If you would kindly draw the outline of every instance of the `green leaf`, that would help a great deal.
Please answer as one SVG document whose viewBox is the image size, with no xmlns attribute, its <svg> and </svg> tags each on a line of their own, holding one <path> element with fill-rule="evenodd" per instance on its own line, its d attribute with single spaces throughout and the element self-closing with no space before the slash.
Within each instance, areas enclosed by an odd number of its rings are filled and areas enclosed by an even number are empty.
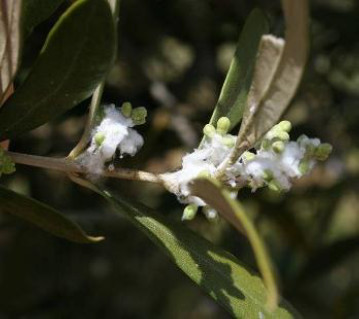
<svg viewBox="0 0 359 319">
<path fill-rule="evenodd" d="M 32 32 L 33 28 L 51 16 L 64 0 L 23 0 L 21 18 L 21 28 L 23 33 L 22 37 L 25 38 Z"/>
<path fill-rule="evenodd" d="M 114 23 L 109 5 L 106 0 L 78 0 L 69 8 L 56 24 L 50 33 L 42 50 L 29 75 L 25 81 L 7 101 L 0 111 L 0 139 L 10 138 L 34 128 L 51 120 L 62 114 L 90 96 L 106 74 L 113 60 L 115 51 L 115 38 Z"/>
<path fill-rule="evenodd" d="M 237 47 L 221 91 L 220 96 L 209 124 L 215 125 L 220 117 L 228 117 L 231 121 L 231 128 L 238 124 L 242 117 L 244 108 L 252 81 L 253 74 L 258 48 L 262 35 L 268 32 L 269 28 L 267 20 L 263 13 L 259 9 L 255 9 L 251 13 L 244 26 L 237 44 Z"/>
<path fill-rule="evenodd" d="M 22 1 L 18 0 L 16 1 L 1 1 L 0 6 L 0 105 L 2 104 L 5 92 L 9 89 L 18 66 L 20 46 L 20 17 Z"/>
<path fill-rule="evenodd" d="M 308 45 L 308 5 L 307 0 L 300 1 L 282 0 L 286 23 L 285 45 L 277 68 L 273 76 L 270 85 L 259 86 L 267 90 L 258 90 L 258 95 L 254 97 L 251 104 L 247 103 L 245 113 L 240 130 L 237 142 L 237 149 L 244 149 L 252 147 L 266 132 L 276 124 L 294 96 L 302 76 L 307 57 Z M 273 55 L 272 60 L 277 59 Z M 252 85 L 256 86 L 256 82 Z"/>
<path fill-rule="evenodd" d="M 283 51 L 285 43 L 283 39 L 274 37 L 273 35 L 266 35 L 262 37 L 259 48 L 255 65 L 253 80 L 247 102 L 248 107 L 245 108 L 243 117 L 244 121 L 250 116 L 251 112 L 250 106 L 254 105 L 258 105 L 271 84 L 278 67 Z"/>
<path fill-rule="evenodd" d="M 130 203 L 124 199 L 107 191 L 98 191 L 113 205 L 117 213 L 124 216 L 151 239 L 161 250 L 165 252 L 176 265 L 191 279 L 236 318 L 256 319 L 261 318 L 292 318 L 298 316 L 289 312 L 289 306 L 283 301 L 280 307 L 271 313 L 266 307 L 265 303 L 267 294 L 266 289 L 261 279 L 246 269 L 234 256 L 209 242 L 188 229 L 182 224 L 171 221 L 141 205 Z"/>
<path fill-rule="evenodd" d="M 264 282 L 268 290 L 267 304 L 270 309 L 275 309 L 278 302 L 278 292 L 270 258 L 266 250 L 265 245 L 259 235 L 253 223 L 247 216 L 242 206 L 236 200 L 232 199 L 228 191 L 216 183 L 216 181 L 202 178 L 191 181 L 190 187 L 191 194 L 201 198 L 210 206 L 214 209 L 240 232 L 244 233 L 248 238 L 253 250 L 259 269 L 263 277 Z"/>
<path fill-rule="evenodd" d="M 89 236 L 76 224 L 52 208 L 40 202 L 16 193 L 1 186 L 0 187 L 0 211 L 7 212 L 26 220 L 30 222 L 53 235 L 78 243 L 94 243 L 103 240 L 103 237 L 95 237 Z"/>
</svg>

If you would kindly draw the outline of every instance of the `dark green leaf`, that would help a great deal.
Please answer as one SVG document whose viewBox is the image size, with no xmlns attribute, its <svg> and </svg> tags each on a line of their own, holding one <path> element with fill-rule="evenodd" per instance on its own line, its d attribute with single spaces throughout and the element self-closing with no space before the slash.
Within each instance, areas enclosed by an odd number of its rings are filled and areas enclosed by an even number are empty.
<svg viewBox="0 0 359 319">
<path fill-rule="evenodd" d="M 163 250 L 180 269 L 236 318 L 277 318 L 275 319 L 296 317 L 287 310 L 288 306 L 283 304 L 273 312 L 269 312 L 265 305 L 267 293 L 262 280 L 246 269 L 234 256 L 209 242 L 191 231 L 181 224 L 170 221 L 162 216 L 155 213 L 148 208 L 141 205 L 129 203 L 122 198 L 107 191 L 99 192 L 115 207 L 116 212 L 128 218 L 136 227 L 147 235 L 157 246 Z"/>
<path fill-rule="evenodd" d="M 4 98 L 4 94 L 8 91 L 18 66 L 20 46 L 20 16 L 22 1 L 19 0 L 15 1 L 1 1 L 0 4 L 0 106 L 2 103 Z"/>
<path fill-rule="evenodd" d="M 242 206 L 236 200 L 232 199 L 228 191 L 219 185 L 218 186 L 215 180 L 204 179 L 203 178 L 193 180 L 190 185 L 190 189 L 192 194 L 204 200 L 207 204 L 213 208 L 240 232 L 244 233 L 247 237 L 252 247 L 258 266 L 268 290 L 267 302 L 270 309 L 275 309 L 278 302 L 278 292 L 270 258 L 266 250 L 265 245 L 252 222 L 247 216 Z"/>
<path fill-rule="evenodd" d="M 25 82 L 16 91 L 0 110 L 0 139 L 10 138 L 41 125 L 67 111 L 91 95 L 99 82 L 103 79 L 113 60 L 115 49 L 115 38 L 114 23 L 109 5 L 106 0 L 78 0 L 71 6 L 59 20 L 51 31 L 45 44 L 37 60 Z"/>
<path fill-rule="evenodd" d="M 0 211 L 7 212 L 17 216 L 30 222 L 53 235 L 78 243 L 90 243 L 97 242 L 103 239 L 103 237 L 95 237 L 89 236 L 76 224 L 52 208 L 40 202 L 16 193 L 1 186 L 0 187 Z"/>
<path fill-rule="evenodd" d="M 238 124 L 242 117 L 244 108 L 252 81 L 253 74 L 258 48 L 262 35 L 268 32 L 269 29 L 267 20 L 263 13 L 259 10 L 255 8 L 248 18 L 245 24 L 238 41 L 236 50 L 220 94 L 220 96 L 209 124 L 215 125 L 220 117 L 227 116 L 231 121 L 231 128 Z"/>
<path fill-rule="evenodd" d="M 23 0 L 21 18 L 21 26 L 23 34 L 22 37 L 25 38 L 30 34 L 34 27 L 45 20 L 50 17 L 53 12 L 57 9 L 64 0 Z"/>
</svg>

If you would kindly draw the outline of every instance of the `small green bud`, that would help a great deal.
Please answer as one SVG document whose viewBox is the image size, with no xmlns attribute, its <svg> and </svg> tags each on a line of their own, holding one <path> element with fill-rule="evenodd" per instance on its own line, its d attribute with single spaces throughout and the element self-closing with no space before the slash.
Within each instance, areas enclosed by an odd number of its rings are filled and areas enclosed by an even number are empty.
<svg viewBox="0 0 359 319">
<path fill-rule="evenodd" d="M 284 142 L 289 141 L 290 137 L 288 133 L 284 131 L 280 131 L 280 133 L 279 131 L 277 135 L 276 133 L 276 137 L 280 140 Z"/>
<path fill-rule="evenodd" d="M 268 170 L 270 169 L 265 169 L 262 175 L 262 176 L 265 181 L 269 182 L 273 179 L 273 175 L 272 171 Z"/>
<path fill-rule="evenodd" d="M 308 173 L 310 169 L 309 161 L 307 160 L 302 160 L 299 164 L 299 169 L 300 173 L 304 175 Z"/>
<path fill-rule="evenodd" d="M 231 148 L 235 145 L 236 139 L 231 136 L 224 136 L 222 139 L 223 146 L 224 145 L 228 147 Z"/>
<path fill-rule="evenodd" d="M 315 156 L 316 151 L 317 147 L 315 145 L 311 144 L 307 144 L 305 148 L 305 154 L 308 159 L 308 157 L 310 158 L 314 156 Z"/>
<path fill-rule="evenodd" d="M 328 143 L 324 143 L 319 145 L 315 152 L 315 156 L 318 160 L 322 161 L 326 160 L 332 151 L 332 146 Z"/>
<path fill-rule="evenodd" d="M 182 219 L 182 221 L 189 220 L 193 220 L 196 215 L 198 210 L 198 206 L 194 204 L 191 204 L 186 206 L 183 212 Z"/>
<path fill-rule="evenodd" d="M 199 173 L 197 176 L 197 178 L 210 178 L 211 176 L 209 171 L 208 170 L 204 170 L 200 172 Z"/>
<path fill-rule="evenodd" d="M 203 133 L 206 137 L 211 138 L 215 135 L 216 131 L 215 127 L 214 126 L 210 124 L 206 124 L 203 129 Z"/>
<path fill-rule="evenodd" d="M 147 111 L 145 107 L 138 107 L 134 109 L 133 108 L 131 117 L 135 125 L 140 125 L 145 123 L 146 121 Z"/>
<path fill-rule="evenodd" d="M 286 132 L 290 132 L 291 128 L 292 130 L 292 126 L 291 122 L 290 122 L 286 120 L 285 120 L 283 121 L 282 121 L 278 124 L 277 125 L 281 130 Z"/>
<path fill-rule="evenodd" d="M 272 179 L 268 184 L 268 188 L 272 190 L 273 191 L 279 192 L 282 191 L 282 187 L 281 186 L 275 179 Z"/>
<path fill-rule="evenodd" d="M 261 148 L 265 150 L 268 150 L 270 148 L 271 144 L 269 140 L 267 139 L 263 139 L 261 143 Z"/>
<path fill-rule="evenodd" d="M 124 116 L 129 118 L 130 117 L 131 117 L 132 110 L 132 106 L 130 102 L 124 102 L 121 107 L 121 111 Z"/>
<path fill-rule="evenodd" d="M 283 142 L 281 141 L 277 141 L 272 144 L 272 148 L 275 153 L 280 154 L 284 151 L 285 146 Z"/>
<path fill-rule="evenodd" d="M 94 139 L 97 146 L 101 146 L 104 140 L 105 140 L 105 135 L 101 132 L 99 132 L 95 134 Z"/>
<path fill-rule="evenodd" d="M 228 133 L 231 123 L 228 117 L 221 117 L 217 122 L 217 132 L 222 135 L 224 135 Z"/>
<path fill-rule="evenodd" d="M 252 160 L 256 157 L 256 154 L 253 153 L 248 151 L 245 151 L 242 156 L 242 157 L 245 162 L 248 162 Z"/>
</svg>

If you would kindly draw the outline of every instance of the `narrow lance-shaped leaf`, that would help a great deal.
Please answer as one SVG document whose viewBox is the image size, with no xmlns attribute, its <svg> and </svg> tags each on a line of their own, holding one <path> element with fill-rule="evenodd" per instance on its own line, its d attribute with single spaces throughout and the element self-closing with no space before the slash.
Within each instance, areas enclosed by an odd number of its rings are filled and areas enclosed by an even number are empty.
<svg viewBox="0 0 359 319">
<path fill-rule="evenodd" d="M 254 73 L 253 80 L 250 91 L 248 96 L 247 103 L 248 107 L 245 108 L 243 116 L 244 122 L 250 117 L 251 111 L 255 106 L 259 104 L 262 99 L 269 88 L 279 64 L 283 52 L 284 44 L 285 43 L 283 39 L 274 37 L 273 35 L 264 35 L 261 40 L 257 56 Z"/>
<path fill-rule="evenodd" d="M 210 206 L 214 209 L 240 232 L 244 232 L 248 239 L 252 247 L 260 271 L 263 277 L 266 286 L 268 290 L 267 297 L 267 304 L 269 309 L 275 309 L 278 302 L 278 292 L 272 267 L 269 255 L 267 253 L 265 246 L 252 222 L 246 215 L 242 206 L 236 200 L 232 199 L 229 193 L 218 185 L 214 180 L 204 179 L 194 179 L 189 186 L 192 194 L 202 199 Z"/>
<path fill-rule="evenodd" d="M 308 5 L 307 0 L 298 1 L 286 0 L 282 0 L 286 23 L 286 28 L 285 45 L 278 66 L 271 82 L 269 86 L 256 83 L 253 83 L 253 87 L 257 87 L 267 88 L 263 95 L 263 90 L 253 91 L 254 94 L 247 105 L 237 142 L 237 148 L 243 148 L 244 145 L 248 148 L 252 146 L 272 127 L 277 123 L 280 117 L 288 106 L 296 91 L 301 79 L 306 61 L 308 48 Z M 262 77 L 256 76 L 255 82 Z M 260 74 L 259 64 L 257 73 Z M 273 62 L 277 58 L 273 56 Z"/>
<path fill-rule="evenodd" d="M 14 1 L 1 1 L 0 4 L 0 106 L 4 100 L 3 96 L 9 89 L 18 66 L 20 46 L 20 18 L 22 2 L 21 0 Z"/>
<path fill-rule="evenodd" d="M 45 20 L 51 16 L 64 0 L 23 0 L 21 17 L 21 21 L 22 37 L 26 38 L 37 25 Z"/>
<path fill-rule="evenodd" d="M 65 217 L 54 209 L 40 202 L 28 197 L 24 196 L 0 186 L 0 212 L 7 212 L 26 220 L 33 224 L 50 233 L 53 235 L 78 243 L 91 243 L 103 240 L 103 237 L 95 237 L 89 236 L 75 223 Z"/>
<path fill-rule="evenodd" d="M 248 18 L 244 26 L 237 44 L 236 50 L 221 91 L 220 96 L 209 124 L 215 125 L 220 117 L 227 116 L 231 121 L 231 128 L 238 124 L 242 117 L 248 94 L 252 82 L 253 72 L 259 44 L 263 34 L 267 33 L 269 28 L 267 20 L 263 13 L 258 9 L 254 9 Z"/>
<path fill-rule="evenodd" d="M 233 317 L 253 319 L 264 318 L 273 318 L 277 319 L 298 317 L 294 311 L 283 301 L 275 311 L 270 312 L 265 305 L 267 291 L 261 279 L 250 272 L 232 255 L 194 233 L 181 224 L 168 220 L 164 217 L 155 213 L 148 208 L 141 205 L 129 203 L 124 199 L 107 191 L 99 191 L 114 207 L 117 213 L 124 216 L 149 237 L 158 247 L 164 251 L 179 268 L 191 279 L 227 310 Z"/>
<path fill-rule="evenodd" d="M 91 95 L 99 82 L 103 79 L 113 60 L 115 49 L 115 38 L 114 23 L 109 5 L 106 0 L 78 0 L 66 11 L 53 28 L 49 34 L 45 44 L 29 75 L 25 81 L 6 102 L 0 111 L 0 139 L 10 138 L 34 128 L 51 120 L 73 107 Z"/>
</svg>

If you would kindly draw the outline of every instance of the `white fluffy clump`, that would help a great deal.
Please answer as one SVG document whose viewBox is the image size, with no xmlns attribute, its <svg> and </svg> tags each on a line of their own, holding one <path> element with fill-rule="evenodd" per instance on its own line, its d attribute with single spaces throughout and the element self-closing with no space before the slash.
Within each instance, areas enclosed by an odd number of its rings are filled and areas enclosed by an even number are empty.
<svg viewBox="0 0 359 319">
<path fill-rule="evenodd" d="M 311 139 L 303 135 L 297 142 L 293 141 L 285 142 L 283 151 L 278 153 L 271 148 L 266 149 L 260 148 L 252 158 L 246 160 L 245 155 L 231 167 L 227 170 L 227 175 L 230 181 L 235 186 L 237 177 L 246 182 L 251 187 L 254 192 L 258 187 L 268 186 L 277 190 L 288 190 L 292 187 L 292 179 L 301 177 L 310 171 L 314 166 L 316 162 L 315 158 L 308 157 L 308 149 L 317 148 L 320 144 L 320 140 L 316 138 Z M 301 166 L 305 165 L 305 171 Z"/>
<path fill-rule="evenodd" d="M 92 135 L 91 143 L 89 147 L 82 157 L 81 161 L 91 175 L 99 175 L 102 173 L 106 163 L 113 159 L 117 150 L 119 151 L 121 156 L 128 154 L 129 155 L 134 156 L 143 145 L 144 142 L 142 136 L 133 129 L 134 123 L 130 117 L 126 117 L 112 104 L 104 108 L 104 116 L 100 124 L 93 130 Z"/>
<path fill-rule="evenodd" d="M 284 121 L 274 127 L 264 136 L 262 141 L 254 152 L 245 152 L 237 162 L 226 170 L 225 175 L 226 182 L 236 190 L 244 185 L 248 186 L 254 191 L 260 187 L 267 186 L 276 191 L 286 191 L 290 189 L 293 178 L 299 178 L 308 173 L 314 166 L 317 159 L 324 160 L 329 154 L 332 147 L 328 144 L 321 144 L 319 138 L 311 139 L 303 135 L 296 141 L 289 141 L 289 133 L 291 126 L 288 121 Z M 171 185 L 176 185 L 172 189 L 182 203 L 198 206 L 207 206 L 200 198 L 190 195 L 190 191 L 188 186 L 190 181 L 200 176 L 215 176 L 217 169 L 230 154 L 234 146 L 236 136 L 228 134 L 225 129 L 223 133 L 223 125 L 215 130 L 214 126 L 208 125 L 204 128 L 205 140 L 199 149 L 183 157 L 182 167 L 179 171 L 165 175 L 164 179 Z"/>
<path fill-rule="evenodd" d="M 227 146 L 223 141 L 225 137 L 235 140 L 235 136 L 228 135 L 224 136 L 220 134 L 216 133 L 210 138 L 206 138 L 203 144 L 199 149 L 195 149 L 192 153 L 185 155 L 182 160 L 182 169 L 176 172 L 167 174 L 163 177 L 167 182 L 176 186 L 174 189 L 179 201 L 183 203 L 194 204 L 198 206 L 206 206 L 205 202 L 199 198 L 194 196 L 190 196 L 190 191 L 188 186 L 189 182 L 199 176 L 213 176 L 217 168 L 230 153 L 232 146 Z M 215 218 L 218 214 L 212 209 L 208 211 L 208 218 Z"/>
<path fill-rule="evenodd" d="M 217 141 L 221 136 L 216 136 L 210 141 L 206 141 L 201 149 L 197 149 L 191 153 L 184 156 L 182 160 L 182 169 L 176 172 L 167 174 L 165 175 L 165 179 L 173 185 L 178 185 L 178 190 L 176 190 L 176 194 L 182 203 L 193 203 L 199 206 L 204 206 L 205 204 L 199 197 L 189 196 L 190 192 L 188 187 L 188 183 L 202 173 L 203 174 L 213 175 L 217 167 L 229 152 L 230 148 L 225 146 Z"/>
</svg>

